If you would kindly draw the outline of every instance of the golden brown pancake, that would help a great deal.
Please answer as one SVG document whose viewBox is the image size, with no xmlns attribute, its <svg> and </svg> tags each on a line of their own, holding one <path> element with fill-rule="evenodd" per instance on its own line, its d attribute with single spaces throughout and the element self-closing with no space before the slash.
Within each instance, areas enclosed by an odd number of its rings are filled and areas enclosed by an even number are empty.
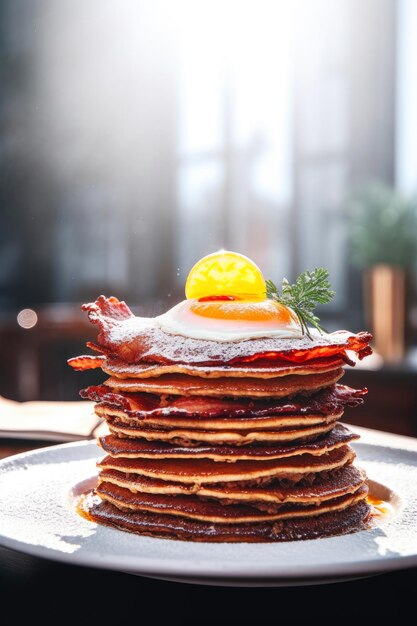
<svg viewBox="0 0 417 626">
<path fill-rule="evenodd" d="M 121 410 L 96 406 L 94 410 L 98 416 L 111 420 L 115 418 L 119 422 L 129 426 L 140 427 L 147 429 L 152 428 L 163 430 L 173 430 L 179 428 L 202 430 L 256 430 L 278 430 L 298 428 L 333 423 L 342 417 L 344 411 L 326 416 L 322 415 L 294 415 L 290 416 L 272 415 L 265 417 L 219 418 L 207 419 L 195 417 L 186 419 L 178 417 L 156 417 L 151 414 L 143 419 L 126 416 L 125 412 Z"/>
<path fill-rule="evenodd" d="M 247 523 L 302 517 L 316 516 L 325 513 L 344 509 L 366 498 L 368 491 L 367 486 L 362 485 L 353 493 L 346 494 L 319 504 L 310 505 L 306 504 L 302 506 L 292 503 L 283 504 L 276 512 L 268 513 L 244 504 L 234 504 L 226 506 L 210 500 L 205 500 L 192 495 L 175 497 L 158 494 L 135 493 L 111 483 L 103 482 L 97 487 L 96 492 L 101 498 L 110 502 L 121 509 L 179 516 L 201 521 L 226 524 Z"/>
<path fill-rule="evenodd" d="M 230 483 L 219 485 L 192 485 L 181 483 L 174 483 L 137 475 L 131 475 L 115 470 L 102 470 L 99 475 L 99 484 L 103 482 L 112 483 L 134 492 L 170 495 L 187 495 L 192 494 L 225 502 L 238 502 L 249 503 L 253 506 L 279 507 L 282 503 L 291 502 L 301 504 L 319 504 L 324 501 L 349 493 L 355 492 L 366 480 L 366 473 L 352 465 L 348 465 L 338 470 L 329 473 L 322 479 L 315 480 L 312 484 L 306 484 L 302 482 L 285 486 L 279 484 L 243 486 Z"/>
<path fill-rule="evenodd" d="M 349 533 L 367 528 L 370 516 L 370 506 L 363 500 L 340 511 L 335 511 L 312 517 L 247 524 L 217 524 L 198 521 L 172 515 L 138 512 L 132 511 L 126 512 L 90 493 L 80 503 L 80 508 L 84 515 L 92 521 L 142 535 L 181 540 L 207 542 L 278 542 L 313 539 Z"/>
<path fill-rule="evenodd" d="M 180 396 L 193 395 L 215 397 L 246 397 L 257 398 L 262 397 L 277 398 L 304 392 L 312 392 L 329 386 L 339 381 L 344 374 L 342 367 L 329 372 L 302 376 L 291 375 L 283 377 L 268 379 L 246 378 L 226 378 L 206 379 L 179 374 L 163 375 L 157 378 L 143 379 L 119 379 L 112 377 L 106 380 L 104 384 L 114 390 L 126 392 L 144 392 L 155 394 L 182 395 Z"/>
<path fill-rule="evenodd" d="M 233 463 L 223 462 L 215 462 L 205 459 L 166 459 L 158 460 L 119 458 L 107 456 L 97 463 L 98 469 L 113 469 L 130 474 L 131 473 L 169 481 L 185 483 L 202 484 L 236 481 L 246 481 L 264 478 L 274 478 L 278 479 L 307 474 L 313 472 L 318 473 L 339 468 L 353 461 L 356 453 L 348 446 L 342 446 L 320 456 L 307 454 L 298 455 L 287 458 L 263 461 L 237 461 Z"/>
<path fill-rule="evenodd" d="M 105 415 L 110 432 L 116 435 L 130 437 L 146 439 L 148 441 L 158 441 L 176 443 L 186 446 L 198 445 L 199 443 L 245 445 L 258 442 L 269 444 L 280 442 L 302 442 L 313 440 L 323 434 L 330 432 L 334 426 L 334 422 L 318 424 L 303 428 L 289 428 L 265 430 L 244 430 L 240 431 L 224 430 L 173 429 L 161 430 L 139 426 L 133 426 L 120 419 Z"/>
<path fill-rule="evenodd" d="M 342 425 L 338 423 L 329 434 L 311 442 L 302 443 L 298 445 L 282 445 L 231 446 L 223 445 L 187 447 L 157 441 L 149 442 L 145 440 L 133 438 L 122 438 L 112 435 L 101 437 L 98 442 L 105 452 L 115 458 L 152 458 L 156 459 L 171 458 L 205 458 L 217 461 L 226 461 L 233 462 L 237 460 L 264 460 L 281 458 L 308 453 L 315 455 L 320 455 L 334 449 L 348 444 L 359 437 Z"/>
<path fill-rule="evenodd" d="M 291 374 L 298 375 L 308 375 L 327 372 L 340 368 L 344 365 L 343 360 L 337 356 L 317 360 L 313 362 L 296 364 L 298 363 L 283 362 L 279 364 L 266 360 L 260 360 L 253 363 L 246 363 L 239 365 L 226 365 L 204 366 L 191 365 L 182 363 L 165 365 L 149 363 L 138 363 L 132 364 L 113 359 L 105 359 L 99 363 L 103 371 L 111 376 L 122 379 L 131 378 L 150 378 L 168 374 L 184 374 L 197 377 L 208 378 L 237 377 L 272 378 L 286 376 Z"/>
</svg>

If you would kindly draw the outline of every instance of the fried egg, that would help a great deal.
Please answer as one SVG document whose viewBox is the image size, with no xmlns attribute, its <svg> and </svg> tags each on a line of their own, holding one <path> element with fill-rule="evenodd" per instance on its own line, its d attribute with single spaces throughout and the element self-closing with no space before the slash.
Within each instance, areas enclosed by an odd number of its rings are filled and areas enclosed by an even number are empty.
<svg viewBox="0 0 417 626">
<path fill-rule="evenodd" d="M 302 338 L 302 330 L 297 317 L 292 310 L 269 298 L 259 302 L 231 301 L 217 301 L 203 302 L 194 299 L 183 301 L 165 313 L 155 319 L 156 324 L 165 332 L 172 334 L 198 339 L 225 342 L 269 337 L 290 338 Z"/>
</svg>

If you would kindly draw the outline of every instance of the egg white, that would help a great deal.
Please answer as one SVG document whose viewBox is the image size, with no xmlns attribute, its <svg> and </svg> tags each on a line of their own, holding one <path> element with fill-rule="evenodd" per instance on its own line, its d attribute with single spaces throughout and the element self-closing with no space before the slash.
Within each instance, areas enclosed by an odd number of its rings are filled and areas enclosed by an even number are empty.
<svg viewBox="0 0 417 626">
<path fill-rule="evenodd" d="M 301 338 L 303 334 L 300 324 L 292 319 L 290 323 L 280 327 L 271 322 L 265 322 L 257 320 L 238 320 L 211 318 L 196 314 L 190 309 L 194 300 L 184 300 L 162 315 L 155 318 L 155 324 L 168 334 L 178 335 L 195 339 L 223 342 L 229 342 L 246 340 L 258 338 L 268 338 L 272 337 L 283 338 Z"/>
</svg>

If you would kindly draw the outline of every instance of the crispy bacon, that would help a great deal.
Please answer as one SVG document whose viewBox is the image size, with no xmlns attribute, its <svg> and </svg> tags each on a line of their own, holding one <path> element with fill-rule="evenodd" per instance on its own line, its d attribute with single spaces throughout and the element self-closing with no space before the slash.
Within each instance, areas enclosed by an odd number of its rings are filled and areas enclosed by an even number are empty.
<svg viewBox="0 0 417 626">
<path fill-rule="evenodd" d="M 339 422 L 330 432 L 323 435 L 314 440 L 300 443 L 296 446 L 290 443 L 286 442 L 265 445 L 245 446 L 218 444 L 202 444 L 194 446 L 182 446 L 176 443 L 168 443 L 164 441 L 150 441 L 128 437 L 123 438 L 112 434 L 100 437 L 98 442 L 105 452 L 113 457 L 136 457 L 141 458 L 152 457 L 167 458 L 171 457 L 184 458 L 211 458 L 215 460 L 233 460 L 255 458 L 276 458 L 289 457 L 295 454 L 307 453 L 312 454 L 321 454 L 359 439 L 359 435 L 352 432 Z"/>
<path fill-rule="evenodd" d="M 287 360 L 275 359 L 277 360 L 258 359 L 237 364 L 198 365 L 180 364 L 179 363 L 166 365 L 157 364 L 148 362 L 144 363 L 128 364 L 124 363 L 118 359 L 108 358 L 103 364 L 104 372 L 121 378 L 152 377 L 168 373 L 180 373 L 207 378 L 224 376 L 239 377 L 243 376 L 264 378 L 301 373 L 312 374 L 320 370 L 324 372 L 340 368 L 345 364 L 343 360 L 339 355 L 332 357 L 314 359 L 307 364 L 303 363 L 292 363 Z"/>
<path fill-rule="evenodd" d="M 74 370 L 79 371 L 84 371 L 86 370 L 100 368 L 105 360 L 104 356 L 81 355 L 81 356 L 70 358 L 67 362 Z"/>
<path fill-rule="evenodd" d="M 356 335 L 347 336 L 345 345 L 336 344 L 321 346 L 313 346 L 309 349 L 297 350 L 292 350 L 285 352 L 271 352 L 238 358 L 229 363 L 236 365 L 243 363 L 255 362 L 259 359 L 275 360 L 278 359 L 295 362 L 299 364 L 325 358 L 338 356 L 346 363 L 352 366 L 355 365 L 354 361 L 347 356 L 346 351 L 352 351 L 357 353 L 359 360 L 361 360 L 366 356 L 372 354 L 372 348 L 367 344 L 372 338 L 372 334 L 365 332 L 361 332 Z M 333 334 L 340 334 L 340 332 Z"/>
<path fill-rule="evenodd" d="M 126 363 L 148 362 L 162 364 L 184 363 L 205 365 L 246 363 L 261 359 L 289 361 L 295 363 L 302 363 L 316 359 L 338 356 L 347 363 L 353 364 L 345 351 L 355 351 L 360 359 L 372 352 L 369 344 L 373 336 L 368 331 L 355 334 L 344 331 L 314 336 L 313 341 L 306 337 L 299 339 L 261 338 L 232 342 L 220 342 L 209 340 L 200 340 L 166 333 L 157 326 L 153 318 L 136 318 L 127 305 L 116 298 L 100 296 L 95 302 L 83 305 L 83 310 L 87 311 L 90 321 L 99 326 L 98 345 L 91 346 L 107 355 L 121 360 Z"/>
<path fill-rule="evenodd" d="M 287 360 L 277 359 L 273 361 L 261 358 L 236 364 L 221 364 L 209 366 L 181 364 L 162 365 L 157 363 L 146 362 L 129 364 L 124 362 L 119 359 L 104 355 L 98 356 L 82 355 L 67 360 L 68 364 L 74 369 L 79 371 L 101 367 L 107 374 L 122 378 L 138 378 L 155 377 L 167 373 L 183 373 L 196 376 L 209 377 L 213 375 L 220 376 L 233 376 L 237 377 L 246 376 L 265 378 L 289 374 L 303 373 L 307 372 L 311 374 L 318 370 L 326 371 L 344 366 L 344 359 L 339 355 L 315 359 L 305 363 L 291 362 Z M 88 341 L 87 346 L 95 350 L 100 351 L 96 345 Z"/>
<path fill-rule="evenodd" d="M 223 417 L 261 417 L 271 415 L 285 414 L 292 415 L 315 414 L 332 415 L 337 413 L 346 406 L 354 407 L 363 403 L 363 397 L 367 392 L 366 388 L 358 390 L 353 389 L 345 385 L 337 384 L 320 391 L 312 396 L 300 396 L 295 398 L 271 399 L 265 401 L 246 399 L 221 399 L 193 396 L 184 396 L 168 398 L 146 393 L 114 393 L 104 385 L 88 387 L 80 392 L 81 397 L 97 402 L 100 406 L 122 410 L 127 416 L 144 419 L 151 416 L 174 416 L 202 418 Z"/>
</svg>

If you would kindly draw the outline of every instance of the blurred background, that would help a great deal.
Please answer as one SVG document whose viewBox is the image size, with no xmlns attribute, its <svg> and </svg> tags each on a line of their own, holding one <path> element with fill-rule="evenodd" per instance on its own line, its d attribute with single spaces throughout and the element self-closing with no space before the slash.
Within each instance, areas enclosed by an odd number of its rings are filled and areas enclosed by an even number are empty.
<svg viewBox="0 0 417 626">
<path fill-rule="evenodd" d="M 79 387 L 103 379 L 95 372 L 75 375 L 66 364 L 66 358 L 86 351 L 84 342 L 95 337 L 79 307 L 102 293 L 126 300 L 137 314 L 156 315 L 182 299 L 186 275 L 197 259 L 222 247 L 244 253 L 258 263 L 266 277 L 278 282 L 317 266 L 328 267 L 336 298 L 318 313 L 328 329 L 374 330 L 376 354 L 369 364 L 346 374 L 346 382 L 371 388 L 360 423 L 407 434 L 417 434 L 416 352 L 417 318 L 415 308 L 417 152 L 417 0 L 170 0 L 1 0 L 0 15 L 0 395 L 19 400 L 45 399 L 76 400 Z"/>
</svg>

